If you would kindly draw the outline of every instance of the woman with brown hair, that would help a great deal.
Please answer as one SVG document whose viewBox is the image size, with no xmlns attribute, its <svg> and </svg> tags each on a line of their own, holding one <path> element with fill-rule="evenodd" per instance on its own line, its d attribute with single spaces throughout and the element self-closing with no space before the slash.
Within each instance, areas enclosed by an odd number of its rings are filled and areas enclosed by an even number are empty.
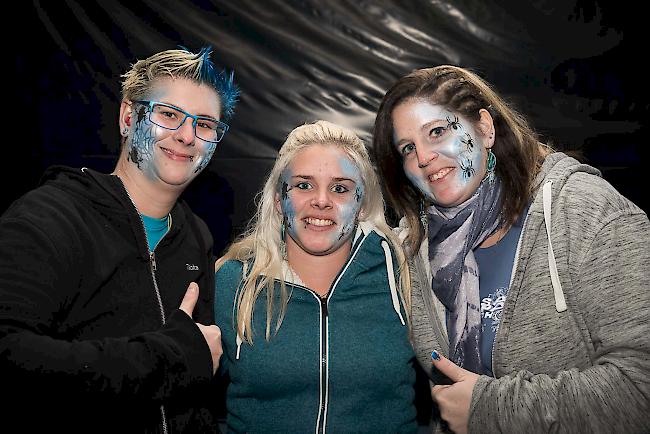
<svg viewBox="0 0 650 434">
<path fill-rule="evenodd" d="M 542 144 L 523 117 L 510 107 L 483 79 L 468 70 L 450 65 L 417 70 L 399 79 L 385 94 L 377 115 L 374 133 L 374 153 L 389 202 L 402 220 L 397 229 L 413 265 L 412 316 L 414 342 L 418 358 L 433 380 L 432 396 L 442 418 L 454 432 L 578 432 L 641 432 L 648 429 L 650 352 L 647 314 L 650 310 L 649 271 L 650 227 L 647 216 L 600 177 L 600 172 Z"/>
</svg>

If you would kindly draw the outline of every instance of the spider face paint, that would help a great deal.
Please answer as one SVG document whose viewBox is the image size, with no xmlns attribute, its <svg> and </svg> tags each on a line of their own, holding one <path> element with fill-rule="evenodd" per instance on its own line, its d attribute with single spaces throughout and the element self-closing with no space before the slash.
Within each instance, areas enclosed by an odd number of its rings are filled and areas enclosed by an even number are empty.
<svg viewBox="0 0 650 434">
<path fill-rule="evenodd" d="M 431 103 L 424 99 L 409 99 L 398 105 L 393 111 L 392 115 L 395 147 L 402 157 L 403 169 L 407 177 L 420 192 L 437 205 L 444 207 L 452 207 L 462 203 L 474 194 L 485 174 L 485 164 L 487 153 L 482 136 L 472 123 L 463 117 L 447 110 L 444 106 Z"/>
<path fill-rule="evenodd" d="M 363 200 L 364 189 L 359 170 L 344 152 L 335 146 L 325 145 L 311 145 L 297 153 L 281 177 L 278 191 L 281 209 L 286 223 L 288 252 L 298 247 L 310 255 L 326 255 L 336 251 L 345 245 L 350 245 Z"/>
<path fill-rule="evenodd" d="M 131 102 L 132 110 L 133 127 L 127 139 L 128 159 L 136 169 L 151 181 L 174 185 L 185 186 L 202 170 L 207 166 L 216 148 L 216 143 L 207 142 L 196 137 L 192 118 L 186 118 L 177 130 L 166 129 L 152 122 L 150 103 L 141 103 Z M 165 79 L 157 80 L 151 91 L 143 99 L 172 105 L 193 114 L 211 117 L 218 119 L 220 111 L 219 99 L 216 91 L 204 84 L 199 84 L 187 79 Z M 172 115 L 163 111 L 162 116 Z"/>
</svg>

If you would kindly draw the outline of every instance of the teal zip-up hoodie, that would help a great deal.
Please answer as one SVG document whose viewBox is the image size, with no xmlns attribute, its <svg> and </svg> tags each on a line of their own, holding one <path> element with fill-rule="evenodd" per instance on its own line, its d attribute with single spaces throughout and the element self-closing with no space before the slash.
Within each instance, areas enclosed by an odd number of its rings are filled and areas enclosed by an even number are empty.
<svg viewBox="0 0 650 434">
<path fill-rule="evenodd" d="M 220 370 L 229 374 L 231 382 L 227 390 L 228 432 L 296 433 L 349 432 L 398 433 L 416 431 L 416 411 L 414 406 L 415 358 L 404 321 L 406 317 L 395 291 L 394 263 L 387 241 L 374 230 L 364 227 L 358 230 L 350 257 L 335 280 L 326 298 L 321 298 L 314 292 L 298 283 L 285 280 L 290 297 L 284 319 L 278 332 L 265 339 L 266 319 L 266 293 L 262 292 L 257 299 L 253 319 L 253 346 L 237 338 L 235 311 L 236 293 L 242 281 L 243 264 L 238 261 L 227 261 L 216 274 L 215 312 L 216 324 L 221 328 L 224 353 L 221 359 Z M 275 294 L 279 294 L 280 283 L 276 282 Z M 280 304 L 278 295 L 274 305 Z"/>
</svg>

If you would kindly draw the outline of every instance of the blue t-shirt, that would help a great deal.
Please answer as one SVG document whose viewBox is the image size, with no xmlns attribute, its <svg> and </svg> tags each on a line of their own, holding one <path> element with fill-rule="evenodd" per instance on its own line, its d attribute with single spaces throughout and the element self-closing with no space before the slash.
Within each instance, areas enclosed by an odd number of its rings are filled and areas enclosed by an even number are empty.
<svg viewBox="0 0 650 434">
<path fill-rule="evenodd" d="M 170 217 L 169 214 L 165 217 L 161 219 L 154 218 L 141 214 L 145 229 L 150 252 L 153 251 L 160 240 L 167 232 L 169 229 L 169 221 Z"/>
<path fill-rule="evenodd" d="M 481 302 L 481 327 L 480 350 L 483 367 L 483 372 L 487 375 L 493 376 L 492 369 L 492 353 L 495 336 L 500 323 L 503 308 L 507 295 L 518 242 L 521 234 L 524 220 L 528 210 L 526 209 L 502 239 L 492 246 L 485 248 L 478 248 L 473 251 L 479 270 L 479 294 Z"/>
</svg>

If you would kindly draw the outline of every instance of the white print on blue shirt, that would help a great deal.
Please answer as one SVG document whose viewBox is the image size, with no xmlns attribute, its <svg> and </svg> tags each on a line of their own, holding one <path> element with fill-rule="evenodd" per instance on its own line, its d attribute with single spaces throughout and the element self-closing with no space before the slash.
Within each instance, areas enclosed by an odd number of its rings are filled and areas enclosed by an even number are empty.
<svg viewBox="0 0 650 434">
<path fill-rule="evenodd" d="M 501 320 L 503 307 L 507 296 L 507 288 L 502 287 L 497 289 L 497 290 L 481 300 L 481 306 L 480 310 L 482 319 L 482 330 L 484 333 L 486 325 L 490 325 L 492 333 L 496 333 Z M 490 320 L 492 321 L 485 321 Z"/>
</svg>

